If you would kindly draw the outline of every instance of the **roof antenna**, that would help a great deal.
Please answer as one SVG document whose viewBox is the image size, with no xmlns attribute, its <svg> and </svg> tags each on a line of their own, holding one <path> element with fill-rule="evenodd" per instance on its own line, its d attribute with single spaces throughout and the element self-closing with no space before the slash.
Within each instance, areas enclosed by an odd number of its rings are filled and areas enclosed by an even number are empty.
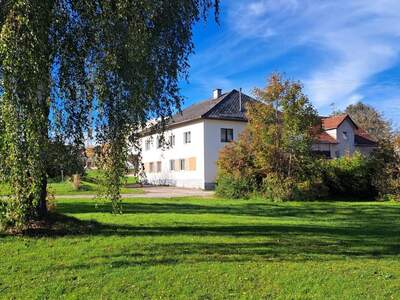
<svg viewBox="0 0 400 300">
<path fill-rule="evenodd" d="M 241 113 L 242 111 L 242 88 L 240 88 L 239 91 L 239 109 Z"/>
</svg>

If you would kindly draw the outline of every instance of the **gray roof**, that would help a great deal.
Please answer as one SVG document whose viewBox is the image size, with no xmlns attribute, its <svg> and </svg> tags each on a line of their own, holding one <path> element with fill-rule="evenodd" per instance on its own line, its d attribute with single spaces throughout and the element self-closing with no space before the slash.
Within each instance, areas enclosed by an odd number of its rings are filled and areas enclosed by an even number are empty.
<svg viewBox="0 0 400 300">
<path fill-rule="evenodd" d="M 245 107 L 248 102 L 252 102 L 256 100 L 247 95 L 242 93 L 242 111 L 240 108 L 240 92 L 236 90 L 233 90 L 227 93 L 223 94 L 218 98 L 211 99 L 192 105 L 185 109 L 180 113 L 175 114 L 172 118 L 170 125 L 187 122 L 198 119 L 219 119 L 228 120 L 247 121 L 245 114 Z"/>
</svg>

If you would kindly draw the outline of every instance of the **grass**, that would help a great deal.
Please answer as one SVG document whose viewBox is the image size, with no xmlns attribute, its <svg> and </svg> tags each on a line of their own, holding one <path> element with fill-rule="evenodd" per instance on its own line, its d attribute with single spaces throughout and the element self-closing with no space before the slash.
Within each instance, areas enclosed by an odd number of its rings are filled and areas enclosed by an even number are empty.
<svg viewBox="0 0 400 300">
<path fill-rule="evenodd" d="M 95 203 L 89 199 L 59 199 L 57 209 L 60 214 L 52 230 L 30 232 L 27 236 L 0 236 L 0 297 L 26 299 L 32 298 L 113 299 L 139 298 L 150 299 L 383 299 L 400 299 L 400 205 L 393 203 L 268 203 L 258 200 L 238 201 L 214 199 L 181 198 L 177 199 L 125 199 L 123 215 L 111 215 L 109 203 Z"/>
<path fill-rule="evenodd" d="M 102 181 L 102 175 L 99 171 L 95 170 L 89 170 L 84 176 L 81 181 L 81 185 L 79 190 L 75 190 L 73 186 L 71 181 L 67 180 L 63 182 L 49 182 L 48 187 L 49 191 L 57 195 L 96 195 L 102 188 L 101 179 Z M 129 187 L 131 185 L 136 184 L 136 177 L 130 176 L 125 177 L 126 182 L 125 186 L 121 190 L 121 194 L 128 194 L 143 193 L 142 189 Z M 2 185 L 0 182 L 0 195 L 10 195 L 10 189 L 8 185 L 3 183 Z"/>
</svg>

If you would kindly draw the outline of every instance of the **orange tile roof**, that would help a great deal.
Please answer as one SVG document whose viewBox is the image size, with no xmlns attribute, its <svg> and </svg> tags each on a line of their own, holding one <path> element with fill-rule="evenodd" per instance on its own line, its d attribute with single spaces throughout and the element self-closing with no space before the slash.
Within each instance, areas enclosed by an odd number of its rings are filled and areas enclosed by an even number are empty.
<svg viewBox="0 0 400 300">
<path fill-rule="evenodd" d="M 322 117 L 321 122 L 322 120 L 322 127 L 324 130 L 335 129 L 339 127 L 343 122 L 344 120 L 348 118 L 354 125 L 357 129 L 358 127 L 350 117 L 348 114 L 343 114 L 341 115 L 334 116 L 328 117 Z"/>
<path fill-rule="evenodd" d="M 373 138 L 364 130 L 360 128 L 357 128 L 355 132 L 355 140 L 356 144 L 361 145 L 376 145 L 377 141 Z"/>
<path fill-rule="evenodd" d="M 337 143 L 336 139 L 331 136 L 327 133 L 323 131 L 324 132 L 320 132 L 316 137 L 316 139 L 318 143 L 327 144 L 337 144 Z"/>
</svg>

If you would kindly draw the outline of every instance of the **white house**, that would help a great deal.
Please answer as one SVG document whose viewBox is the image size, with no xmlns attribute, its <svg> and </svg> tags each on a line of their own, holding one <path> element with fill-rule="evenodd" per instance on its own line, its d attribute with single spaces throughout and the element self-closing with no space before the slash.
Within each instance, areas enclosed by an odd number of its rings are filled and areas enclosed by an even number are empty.
<svg viewBox="0 0 400 300">
<path fill-rule="evenodd" d="M 172 121 L 168 125 L 164 135 L 166 144 L 162 142 L 159 134 L 144 133 L 140 141 L 142 149 L 142 160 L 146 174 L 142 180 L 150 184 L 207 189 L 215 188 L 216 172 L 216 163 L 220 150 L 229 142 L 236 140 L 245 127 L 247 122 L 244 109 L 247 103 L 256 100 L 236 90 L 222 94 L 220 89 L 213 91 L 213 98 L 191 106 L 174 116 Z M 333 117 L 321 118 L 323 131 L 317 138 L 316 142 L 313 146 L 314 151 L 331 158 L 342 156 L 346 153 L 353 153 L 356 149 L 364 153 L 370 153 L 375 146 L 375 142 L 351 120 L 347 114 Z"/>
</svg>

